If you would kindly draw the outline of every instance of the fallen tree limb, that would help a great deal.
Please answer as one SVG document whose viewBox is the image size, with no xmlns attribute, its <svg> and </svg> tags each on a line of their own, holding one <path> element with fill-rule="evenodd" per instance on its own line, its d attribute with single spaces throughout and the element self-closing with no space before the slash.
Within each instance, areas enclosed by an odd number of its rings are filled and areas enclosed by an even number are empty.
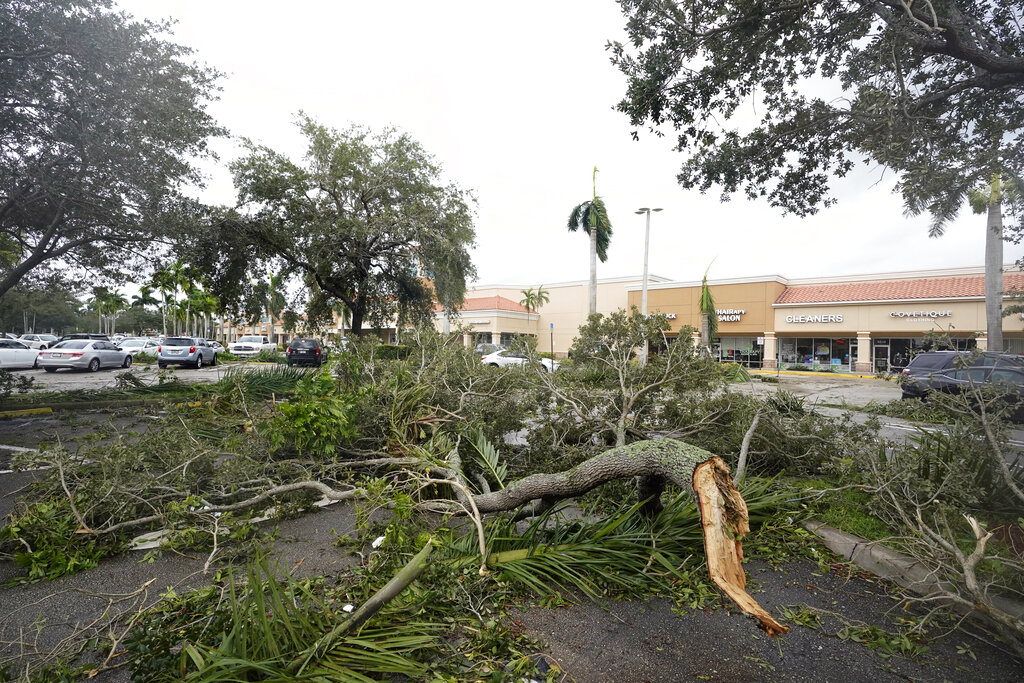
<svg viewBox="0 0 1024 683">
<path fill-rule="evenodd" d="M 648 515 L 661 510 L 660 496 L 666 482 L 670 482 L 697 498 L 701 516 L 706 555 L 712 580 L 745 612 L 753 616 L 770 636 L 784 634 L 789 630 L 770 616 L 745 590 L 745 575 L 742 566 L 742 537 L 749 532 L 747 506 L 730 479 L 728 466 L 722 459 L 704 450 L 675 440 L 663 439 L 655 441 L 642 441 L 611 449 L 563 473 L 532 475 L 512 483 L 505 489 L 473 497 L 480 513 L 511 511 L 538 499 L 548 506 L 558 500 L 579 496 L 609 481 L 625 478 L 638 478 L 640 498 L 648 501 L 643 509 Z"/>
</svg>

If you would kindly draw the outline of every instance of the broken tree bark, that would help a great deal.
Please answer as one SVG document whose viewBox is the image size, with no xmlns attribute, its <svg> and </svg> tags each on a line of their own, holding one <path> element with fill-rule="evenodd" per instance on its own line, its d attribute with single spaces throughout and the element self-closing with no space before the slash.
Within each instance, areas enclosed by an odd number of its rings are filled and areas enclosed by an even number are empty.
<svg viewBox="0 0 1024 683">
<path fill-rule="evenodd" d="M 651 515 L 661 510 L 660 495 L 667 481 L 671 482 L 696 498 L 701 515 L 705 549 L 711 578 L 743 611 L 753 616 L 770 636 L 784 634 L 789 630 L 770 616 L 745 590 L 745 575 L 742 566 L 742 537 L 749 532 L 747 507 L 741 495 L 732 482 L 727 465 L 722 459 L 702 449 L 671 439 L 641 441 L 611 449 L 563 473 L 532 475 L 512 483 L 505 489 L 475 496 L 474 501 L 480 513 L 511 511 L 538 499 L 547 506 L 555 501 L 579 496 L 611 480 L 638 477 L 640 498 L 648 500 L 643 510 Z"/>
</svg>

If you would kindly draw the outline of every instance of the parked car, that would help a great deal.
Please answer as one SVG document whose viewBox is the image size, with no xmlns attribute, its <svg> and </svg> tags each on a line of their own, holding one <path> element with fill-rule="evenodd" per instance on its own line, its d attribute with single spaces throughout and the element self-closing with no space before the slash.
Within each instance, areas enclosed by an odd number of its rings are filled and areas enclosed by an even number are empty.
<svg viewBox="0 0 1024 683">
<path fill-rule="evenodd" d="M 242 336 L 242 337 L 236 341 L 230 343 L 228 348 L 230 353 L 236 356 L 243 357 L 255 356 L 263 351 L 275 352 L 277 348 L 276 344 L 270 341 L 268 336 L 252 335 Z"/>
<path fill-rule="evenodd" d="M 158 343 L 148 338 L 136 337 L 138 338 L 126 338 L 118 344 L 118 347 L 132 355 L 133 357 L 139 353 L 144 353 L 152 355 L 156 355 L 159 347 Z"/>
<path fill-rule="evenodd" d="M 483 356 L 489 355 L 497 351 L 504 349 L 505 347 L 499 344 L 483 342 L 476 344 L 472 353 Z"/>
<path fill-rule="evenodd" d="M 58 369 L 63 368 L 82 370 L 97 371 L 103 367 L 112 367 L 129 368 L 132 363 L 132 355 L 119 349 L 110 342 L 101 340 L 76 339 L 59 342 L 49 349 L 39 352 L 38 365 L 48 372 L 54 372 Z"/>
<path fill-rule="evenodd" d="M 215 340 L 207 339 L 207 343 L 218 353 L 221 353 L 226 351 L 225 347 L 219 342 Z"/>
<path fill-rule="evenodd" d="M 521 366 L 525 365 L 529 360 L 526 355 L 515 353 L 507 349 L 500 349 L 491 353 L 481 357 L 481 362 L 490 365 L 494 367 Z M 542 367 L 545 371 L 550 372 L 559 368 L 558 362 L 547 358 L 540 359 Z"/>
<path fill-rule="evenodd" d="M 95 340 L 110 341 L 108 336 L 104 334 L 82 333 L 73 333 L 61 336 L 58 341 L 79 340 Z"/>
<path fill-rule="evenodd" d="M 46 334 L 24 334 L 19 337 L 19 341 L 34 349 L 44 349 L 57 342 L 58 338 L 54 335 Z"/>
<path fill-rule="evenodd" d="M 31 368 L 36 367 L 39 351 L 30 347 L 22 341 L 4 338 L 0 338 L 0 368 L 8 369 L 17 368 Z"/>
<path fill-rule="evenodd" d="M 977 353 L 950 351 L 933 351 L 918 354 L 902 372 L 902 399 L 925 397 L 930 391 L 938 391 L 946 393 L 959 393 L 972 384 L 984 384 L 1003 379 L 1011 379 L 1002 372 L 992 375 L 995 369 L 1013 369 L 1024 372 L 1024 357 L 1014 354 L 985 352 Z"/>
<path fill-rule="evenodd" d="M 329 350 L 324 346 L 322 346 L 319 340 L 311 338 L 296 338 L 291 341 L 286 351 L 287 364 L 290 366 L 300 364 L 320 366 L 327 362 L 329 357 Z"/>
<path fill-rule="evenodd" d="M 209 345 L 205 339 L 188 337 L 167 337 L 157 349 L 158 367 L 164 368 L 170 365 L 184 365 L 199 369 L 206 365 L 216 366 L 217 360 L 217 355 L 215 350 Z"/>
</svg>

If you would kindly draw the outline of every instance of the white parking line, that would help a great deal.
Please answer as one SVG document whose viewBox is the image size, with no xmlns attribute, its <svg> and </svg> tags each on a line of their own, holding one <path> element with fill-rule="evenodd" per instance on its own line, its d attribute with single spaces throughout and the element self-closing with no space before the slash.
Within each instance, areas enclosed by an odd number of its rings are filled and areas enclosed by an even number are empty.
<svg viewBox="0 0 1024 683">
<path fill-rule="evenodd" d="M 19 452 L 37 452 L 37 449 L 16 446 L 10 445 L 0 444 L 0 450 Z M 20 470 L 4 469 L 0 471 L 0 475 L 11 474 L 17 472 L 26 472 L 46 470 L 52 468 L 49 466 L 42 466 L 44 467 L 31 468 Z"/>
</svg>

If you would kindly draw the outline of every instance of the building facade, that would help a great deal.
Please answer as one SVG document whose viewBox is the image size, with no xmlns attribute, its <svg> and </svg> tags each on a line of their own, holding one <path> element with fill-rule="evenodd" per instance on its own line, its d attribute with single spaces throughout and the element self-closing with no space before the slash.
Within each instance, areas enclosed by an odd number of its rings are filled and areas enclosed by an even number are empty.
<svg viewBox="0 0 1024 683">
<path fill-rule="evenodd" d="M 962 349 L 987 347 L 983 267 L 838 277 L 789 279 L 776 275 L 709 282 L 718 313 L 718 335 L 711 350 L 720 359 L 762 368 L 825 368 L 862 372 L 900 370 L 919 350 L 939 345 Z M 699 329 L 700 317 L 696 306 L 700 290 L 700 282 L 650 284 L 649 311 L 670 314 L 675 333 L 687 324 Z M 1024 353 L 1024 320 L 1018 315 L 1003 318 L 1005 351 Z M 1024 274 L 1008 265 L 1004 277 L 1004 299 L 1024 289 Z M 640 290 L 630 286 L 629 305 L 640 305 Z"/>
<path fill-rule="evenodd" d="M 790 279 L 777 275 L 709 281 L 717 307 L 718 331 L 710 349 L 717 358 L 755 368 L 830 369 L 863 372 L 900 370 L 918 350 L 942 344 L 961 349 L 987 347 L 983 267 L 960 268 L 834 277 Z M 551 298 L 536 313 L 520 306 L 525 286 L 502 285 L 471 288 L 459 314 L 449 319 L 439 310 L 435 311 L 435 324 L 440 331 L 466 330 L 463 340 L 468 347 L 481 342 L 508 343 L 515 334 L 535 335 L 539 350 L 565 356 L 588 312 L 588 281 L 542 285 Z M 700 281 L 676 282 L 652 275 L 648 284 L 648 312 L 668 315 L 673 337 L 687 326 L 700 330 Z M 598 280 L 598 311 L 604 313 L 641 304 L 642 281 L 639 276 Z M 1003 318 L 1004 350 L 1024 354 L 1024 320 L 1020 314 Z M 1008 265 L 1004 277 L 1005 300 L 1024 290 L 1024 273 Z"/>
</svg>

